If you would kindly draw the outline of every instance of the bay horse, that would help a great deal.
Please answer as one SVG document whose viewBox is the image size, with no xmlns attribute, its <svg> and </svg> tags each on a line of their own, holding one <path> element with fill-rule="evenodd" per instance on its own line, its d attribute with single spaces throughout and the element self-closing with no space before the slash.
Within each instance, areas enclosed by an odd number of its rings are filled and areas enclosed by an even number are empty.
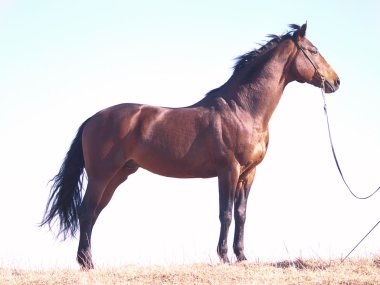
<svg viewBox="0 0 380 285">
<path fill-rule="evenodd" d="M 137 104 L 120 104 L 100 111 L 88 119 L 81 125 L 57 175 L 52 179 L 53 183 L 41 226 L 47 224 L 51 228 L 58 220 L 59 230 L 58 235 L 63 234 L 63 239 L 75 235 L 79 227 L 80 233 L 77 261 L 84 270 L 94 268 L 91 251 L 91 236 L 93 227 L 100 213 L 109 203 L 116 188 L 141 167 L 151 172 L 165 176 L 179 178 L 218 178 L 220 233 L 217 249 L 221 262 L 229 262 L 227 255 L 227 237 L 233 214 L 235 221 L 235 228 L 233 250 L 238 261 L 246 260 L 244 252 L 244 228 L 248 195 L 255 176 L 256 167 L 263 159 L 267 151 L 269 138 L 268 123 L 280 99 L 287 84 L 294 81 L 311 84 L 317 87 L 322 87 L 326 93 L 331 93 L 339 89 L 340 81 L 337 75 L 311 42 L 305 36 L 307 25 L 298 26 L 293 24 L 288 32 L 280 36 L 272 35 L 266 44 L 237 58 L 232 76 L 220 87 L 211 91 L 200 101 L 190 106 L 181 108 L 168 108 Z M 88 184 L 82 200 L 82 192 L 84 168 L 87 174 Z"/>
</svg>

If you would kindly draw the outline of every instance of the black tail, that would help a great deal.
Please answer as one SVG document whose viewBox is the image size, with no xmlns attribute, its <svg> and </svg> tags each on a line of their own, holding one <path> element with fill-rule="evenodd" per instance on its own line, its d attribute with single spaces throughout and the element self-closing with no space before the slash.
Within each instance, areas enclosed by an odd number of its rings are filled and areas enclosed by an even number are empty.
<svg viewBox="0 0 380 285">
<path fill-rule="evenodd" d="M 57 237 L 62 234 L 64 241 L 69 235 L 74 237 L 78 229 L 78 209 L 81 203 L 82 199 L 83 174 L 84 168 L 84 162 L 82 146 L 82 132 L 88 120 L 86 120 L 80 127 L 75 138 L 72 143 L 70 148 L 58 173 L 51 181 L 53 183 L 43 219 L 39 226 L 42 226 L 48 224 L 51 229 L 57 218 L 59 223 L 59 231 Z"/>
</svg>

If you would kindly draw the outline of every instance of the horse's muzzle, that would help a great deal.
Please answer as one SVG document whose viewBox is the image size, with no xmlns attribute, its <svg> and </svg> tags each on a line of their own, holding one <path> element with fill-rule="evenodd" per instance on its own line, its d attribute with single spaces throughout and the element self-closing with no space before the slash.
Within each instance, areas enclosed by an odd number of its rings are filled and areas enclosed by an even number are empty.
<svg viewBox="0 0 380 285">
<path fill-rule="evenodd" d="M 340 80 L 338 76 L 335 80 L 331 81 L 326 79 L 324 83 L 324 92 L 327 93 L 332 93 L 338 90 L 340 85 Z"/>
</svg>

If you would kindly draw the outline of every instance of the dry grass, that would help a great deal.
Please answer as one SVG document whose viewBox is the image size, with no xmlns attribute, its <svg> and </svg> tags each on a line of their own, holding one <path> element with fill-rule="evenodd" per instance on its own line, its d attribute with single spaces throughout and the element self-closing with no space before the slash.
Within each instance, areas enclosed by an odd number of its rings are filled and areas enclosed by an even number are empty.
<svg viewBox="0 0 380 285">
<path fill-rule="evenodd" d="M 135 266 L 128 266 L 117 268 L 103 268 L 85 272 L 77 270 L 42 270 L 0 269 L 0 284 L 54 284 L 58 285 L 69 284 L 195 284 L 286 284 L 360 284 L 380 284 L 380 264 L 379 259 L 364 259 L 348 260 L 343 263 L 337 261 L 303 260 L 299 259 L 293 262 L 287 261 L 272 264 L 266 263 L 243 263 L 231 265 L 212 265 L 204 264 L 169 266 L 153 266 L 149 267 Z"/>
</svg>

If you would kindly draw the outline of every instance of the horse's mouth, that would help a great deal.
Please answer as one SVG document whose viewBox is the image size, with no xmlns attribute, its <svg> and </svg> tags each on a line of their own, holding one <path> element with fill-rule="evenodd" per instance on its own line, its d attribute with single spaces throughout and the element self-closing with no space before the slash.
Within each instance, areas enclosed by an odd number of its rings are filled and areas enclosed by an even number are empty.
<svg viewBox="0 0 380 285">
<path fill-rule="evenodd" d="M 327 93 L 332 93 L 336 91 L 337 91 L 337 90 L 339 87 L 339 85 L 332 84 L 327 80 L 325 80 L 324 85 L 324 92 Z"/>
</svg>

